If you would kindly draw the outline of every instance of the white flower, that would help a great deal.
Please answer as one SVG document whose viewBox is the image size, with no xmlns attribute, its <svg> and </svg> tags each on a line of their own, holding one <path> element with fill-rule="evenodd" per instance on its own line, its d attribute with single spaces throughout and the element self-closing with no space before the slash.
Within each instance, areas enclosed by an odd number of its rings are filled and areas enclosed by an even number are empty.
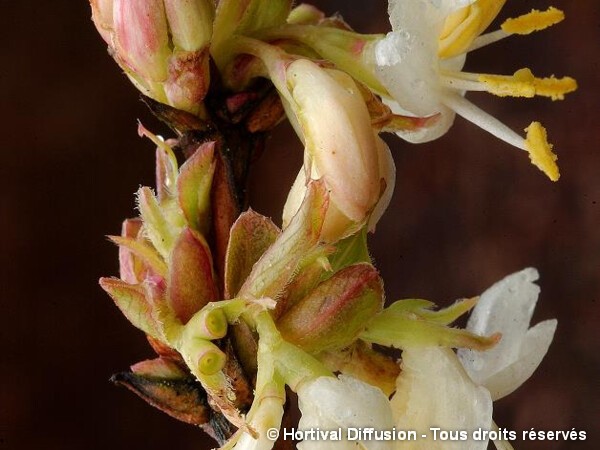
<svg viewBox="0 0 600 450">
<path fill-rule="evenodd" d="M 511 76 L 468 73 L 462 71 L 467 53 L 513 34 L 526 34 L 545 28 L 561 21 L 565 15 L 555 7 L 543 12 L 535 11 L 515 19 L 506 20 L 501 30 L 480 36 L 498 14 L 506 0 L 389 0 L 389 13 L 393 31 L 372 47 L 371 57 L 375 65 L 376 74 L 391 96 L 384 99 L 395 112 L 423 116 L 439 114 L 439 121 L 431 127 L 412 132 L 399 131 L 398 135 L 411 142 L 426 142 L 442 136 L 452 125 L 456 113 L 510 144 L 529 152 L 532 162 L 553 180 L 557 180 L 559 175 L 551 145 L 547 142 L 545 129 L 536 121 L 527 128 L 527 138 L 523 138 L 495 118 L 486 113 L 464 98 L 465 91 L 486 91 L 499 96 L 532 97 L 539 94 L 556 100 L 576 89 L 576 82 L 571 78 L 535 78 L 529 69 L 521 69 Z"/>
<path fill-rule="evenodd" d="M 371 427 L 377 430 L 391 430 L 394 425 L 390 403 L 387 398 L 380 389 L 348 376 L 342 375 L 338 378 L 328 377 L 321 377 L 305 382 L 298 390 L 298 401 L 300 410 L 302 414 L 298 427 L 302 430 L 315 429 L 328 430 L 347 429 L 351 427 L 364 428 Z M 314 440 L 306 440 L 298 444 L 298 450 L 357 449 L 357 442 L 348 441 Z M 381 440 L 359 441 L 363 448 L 370 450 L 384 450 L 393 448 L 392 442 Z"/>
<path fill-rule="evenodd" d="M 407 450 L 486 450 L 488 441 L 475 441 L 469 438 L 473 431 L 481 428 L 489 431 L 492 421 L 492 401 L 489 393 L 486 389 L 475 384 L 469 377 L 451 349 L 436 347 L 404 348 L 402 356 L 402 371 L 397 380 L 397 389 L 391 401 L 396 429 L 415 430 L 417 434 L 417 440 L 398 444 L 398 449 Z M 438 438 L 434 440 L 433 427 L 447 432 L 452 431 L 454 437 L 462 440 L 443 441 Z"/>
<path fill-rule="evenodd" d="M 546 353 L 553 338 L 557 323 L 555 319 L 543 321 L 529 329 L 530 321 L 541 289 L 534 283 L 539 277 L 537 270 L 528 268 L 511 275 L 496 283 L 482 294 L 468 321 L 467 330 L 480 335 L 488 335 L 498 331 L 503 335 L 499 343 L 490 350 L 483 352 L 460 348 L 458 355 L 466 370 L 475 382 L 486 387 L 491 393 L 493 399 L 496 400 L 510 394 L 529 378 L 541 362 Z"/>
</svg>

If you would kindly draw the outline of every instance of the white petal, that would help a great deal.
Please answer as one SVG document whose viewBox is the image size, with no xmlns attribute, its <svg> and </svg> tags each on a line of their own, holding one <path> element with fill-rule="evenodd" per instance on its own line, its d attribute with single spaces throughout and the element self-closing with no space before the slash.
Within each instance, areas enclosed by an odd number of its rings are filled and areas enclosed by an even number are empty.
<svg viewBox="0 0 600 450">
<path fill-rule="evenodd" d="M 478 428 L 490 429 L 492 418 L 492 402 L 489 392 L 485 388 L 475 385 L 466 373 L 452 350 L 438 347 L 407 349 L 403 351 L 402 371 L 397 381 L 397 391 L 391 401 L 397 429 L 417 430 L 418 441 L 404 442 L 401 448 L 405 450 L 484 450 L 488 447 L 485 441 L 434 441 L 430 427 L 439 427 L 442 431 L 462 430 L 470 434 Z M 421 438 L 421 434 L 426 434 L 428 439 Z"/>
<path fill-rule="evenodd" d="M 438 120 L 432 126 L 415 131 L 396 131 L 396 135 L 408 142 L 417 144 L 431 141 L 440 137 L 446 133 L 453 124 L 456 114 L 452 110 L 442 104 L 440 107 Z M 410 112 L 402 108 L 396 101 L 383 97 L 382 100 L 395 114 L 408 115 L 415 115 Z"/>
<path fill-rule="evenodd" d="M 442 108 L 440 94 L 443 88 L 440 83 L 438 50 L 439 46 L 439 36 L 447 16 L 455 10 L 472 3 L 473 0 L 398 0 L 389 2 L 390 21 L 393 31 L 375 45 L 373 51 L 373 56 L 376 66 L 376 75 L 392 97 L 404 108 L 415 115 L 424 116 L 440 112 Z"/>
<path fill-rule="evenodd" d="M 521 347 L 518 359 L 513 363 L 491 377 L 486 381 L 485 386 L 490 392 L 494 401 L 499 399 L 513 392 L 531 376 L 537 368 L 546 354 L 553 339 L 557 324 L 557 320 L 553 319 L 541 322 L 527 331 L 525 338 Z"/>
<path fill-rule="evenodd" d="M 390 430 L 393 426 L 392 412 L 389 401 L 380 389 L 348 376 L 340 376 L 339 379 L 328 377 L 320 377 L 302 386 L 298 392 L 298 403 L 302 416 L 298 425 L 299 429 L 318 428 L 322 430 L 353 427 L 372 427 L 379 430 Z M 299 449 L 304 450 L 337 448 L 344 449 L 356 449 L 356 442 L 304 441 L 297 445 Z M 373 441 L 360 442 L 369 450 L 383 450 L 393 448 L 391 441 Z"/>
<path fill-rule="evenodd" d="M 489 335 L 496 332 L 502 333 L 502 338 L 498 344 L 490 350 L 483 352 L 464 349 L 460 349 L 458 354 L 465 368 L 473 380 L 479 384 L 485 384 L 490 377 L 516 361 L 520 353 L 520 349 L 529 325 L 540 290 L 533 282 L 539 278 L 537 269 L 529 268 L 508 276 L 495 284 L 482 294 L 468 321 L 467 330 L 480 335 Z"/>
<path fill-rule="evenodd" d="M 379 80 L 384 86 L 392 97 L 404 108 L 415 115 L 424 116 L 437 113 L 440 108 L 441 99 L 440 92 L 442 88 L 440 84 L 437 53 L 437 37 L 420 30 L 403 30 L 391 32 L 374 46 L 374 56 L 376 64 L 375 73 Z"/>
<path fill-rule="evenodd" d="M 376 135 L 376 139 L 378 154 L 379 177 L 384 179 L 385 183 L 386 183 L 384 192 L 376 205 L 369 219 L 368 226 L 369 231 L 373 232 L 375 227 L 387 208 L 392 198 L 395 186 L 396 174 L 395 164 L 389 148 L 385 142 Z"/>
</svg>

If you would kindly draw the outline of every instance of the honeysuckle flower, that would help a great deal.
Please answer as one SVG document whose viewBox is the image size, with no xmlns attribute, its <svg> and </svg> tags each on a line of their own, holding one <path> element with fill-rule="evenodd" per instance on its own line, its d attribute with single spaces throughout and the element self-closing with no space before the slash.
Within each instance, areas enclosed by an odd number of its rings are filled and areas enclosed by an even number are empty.
<svg viewBox="0 0 600 450">
<path fill-rule="evenodd" d="M 144 94 L 158 101 L 192 113 L 198 113 L 209 85 L 208 46 L 212 32 L 212 21 L 214 14 L 214 5 L 212 0 L 90 0 L 92 11 L 92 18 L 99 32 L 108 45 L 112 55 L 136 87 Z"/>
<path fill-rule="evenodd" d="M 330 203 L 323 229 L 324 240 L 333 241 L 338 240 L 366 221 L 370 214 L 378 220 L 390 199 L 395 179 L 395 169 L 388 147 L 372 130 L 368 111 L 359 89 L 351 77 L 339 71 L 322 69 L 310 60 L 300 59 L 290 64 L 285 72 L 289 94 L 286 99 L 292 120 L 296 123 L 298 133 L 305 143 L 305 162 L 288 196 L 283 215 L 284 228 L 295 214 L 306 192 L 306 186 L 310 179 L 323 179 L 330 194 Z"/>
<path fill-rule="evenodd" d="M 397 389 L 391 401 L 395 428 L 406 430 L 416 430 L 419 440 L 403 442 L 397 448 L 405 450 L 486 450 L 488 442 L 472 440 L 472 432 L 480 428 L 488 431 L 492 425 L 492 400 L 488 390 L 474 383 L 467 374 L 452 350 L 438 347 L 405 348 L 402 355 L 402 370 L 397 380 Z M 432 427 L 452 433 L 454 440 L 435 439 Z M 459 435 L 460 431 L 465 433 L 464 438 Z"/>
<path fill-rule="evenodd" d="M 534 283 L 539 277 L 537 270 L 528 268 L 511 275 L 496 283 L 482 294 L 469 319 L 466 329 L 474 333 L 484 335 L 494 332 L 500 332 L 503 339 L 493 348 L 484 352 L 467 349 L 459 349 L 458 355 L 470 377 L 477 383 L 485 387 L 491 392 L 492 398 L 496 400 L 510 394 L 529 378 L 541 362 L 547 352 L 554 335 L 557 324 L 555 319 L 545 320 L 530 328 L 530 321 L 541 289 Z"/>
<path fill-rule="evenodd" d="M 432 126 L 409 132 L 399 131 L 398 135 L 411 142 L 425 142 L 443 135 L 453 123 L 454 117 L 458 114 L 511 145 L 527 151 L 532 162 L 555 182 L 559 176 L 556 158 L 546 137 L 546 132 L 539 122 L 533 122 L 526 128 L 527 136 L 523 138 L 494 117 L 486 113 L 464 98 L 465 91 L 485 91 L 500 96 L 532 97 L 536 95 L 548 97 L 554 100 L 563 99 L 565 94 L 576 89 L 576 82 L 571 78 L 535 78 L 529 69 L 522 69 L 509 76 L 468 73 L 462 71 L 467 53 L 512 34 L 524 34 L 543 29 L 561 21 L 565 15 L 555 7 L 543 12 L 535 11 L 515 19 L 508 19 L 499 31 L 481 35 L 500 11 L 506 0 L 390 0 L 389 13 L 393 31 L 370 47 L 370 58 L 374 61 L 376 74 L 391 96 L 383 99 L 397 112 L 406 112 L 418 116 L 439 115 L 438 122 Z"/>
<path fill-rule="evenodd" d="M 329 377 L 320 377 L 304 382 L 297 391 L 299 408 L 302 414 L 298 427 L 302 430 L 314 429 L 329 430 L 346 429 L 350 427 L 373 428 L 377 430 L 391 430 L 394 425 L 390 403 L 385 395 L 380 389 L 349 376 L 341 375 L 337 378 Z M 357 443 L 345 439 L 341 441 L 321 440 L 306 440 L 298 444 L 298 450 L 357 449 Z M 391 441 L 377 440 L 360 440 L 361 448 L 382 450 L 394 448 Z"/>
</svg>

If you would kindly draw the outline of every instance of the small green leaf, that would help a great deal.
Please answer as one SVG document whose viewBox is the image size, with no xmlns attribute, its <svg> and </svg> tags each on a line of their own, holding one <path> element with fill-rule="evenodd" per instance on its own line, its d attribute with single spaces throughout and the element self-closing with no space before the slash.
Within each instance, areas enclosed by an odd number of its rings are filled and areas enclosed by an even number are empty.
<svg viewBox="0 0 600 450">
<path fill-rule="evenodd" d="M 443 310 L 436 312 L 430 310 L 435 304 L 426 300 L 410 299 L 396 302 L 384 310 L 370 322 L 365 330 L 361 335 L 361 339 L 371 343 L 398 348 L 437 346 L 448 347 L 461 347 L 479 350 L 485 350 L 494 346 L 500 338 L 499 333 L 488 337 L 479 336 L 462 329 L 451 328 L 446 325 L 472 307 L 475 301 L 471 300 L 459 302 Z"/>
<path fill-rule="evenodd" d="M 208 234 L 210 227 L 210 197 L 214 172 L 216 163 L 214 159 L 214 142 L 203 143 L 182 166 L 177 181 L 178 203 L 190 227 L 198 231 L 205 236 Z"/>
<path fill-rule="evenodd" d="M 253 211 L 249 210 L 241 214 L 232 227 L 225 260 L 225 298 L 232 298 L 237 294 L 246 279 L 250 274 L 254 265 L 273 243 L 281 233 L 277 226 L 269 219 Z"/>
<path fill-rule="evenodd" d="M 136 327 L 143 331 L 147 334 L 156 338 L 160 338 L 161 334 L 152 314 L 152 308 L 146 297 L 146 292 L 143 286 L 139 285 L 130 285 L 121 280 L 114 278 L 100 278 L 100 286 L 106 291 L 115 302 L 117 306 L 129 321 Z"/>
</svg>

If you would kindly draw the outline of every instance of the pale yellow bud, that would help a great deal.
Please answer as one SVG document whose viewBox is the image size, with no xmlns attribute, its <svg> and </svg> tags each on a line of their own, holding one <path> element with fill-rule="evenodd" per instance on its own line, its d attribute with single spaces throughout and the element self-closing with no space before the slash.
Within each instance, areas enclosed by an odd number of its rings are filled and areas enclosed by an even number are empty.
<svg viewBox="0 0 600 450">
<path fill-rule="evenodd" d="M 306 190 L 306 183 L 311 179 L 323 179 L 329 191 L 330 203 L 324 226 L 323 235 L 326 240 L 337 240 L 363 224 L 376 205 L 382 193 L 381 172 L 379 157 L 384 148 L 371 127 L 369 114 L 360 91 L 350 76 L 335 70 L 326 70 L 307 60 L 297 60 L 287 68 L 287 79 L 291 100 L 289 106 L 295 117 L 305 145 L 305 163 L 290 192 L 284 211 L 284 227 L 298 209 Z M 389 176 L 390 171 L 386 168 L 384 177 Z M 386 157 L 386 167 L 390 160 Z"/>
</svg>

